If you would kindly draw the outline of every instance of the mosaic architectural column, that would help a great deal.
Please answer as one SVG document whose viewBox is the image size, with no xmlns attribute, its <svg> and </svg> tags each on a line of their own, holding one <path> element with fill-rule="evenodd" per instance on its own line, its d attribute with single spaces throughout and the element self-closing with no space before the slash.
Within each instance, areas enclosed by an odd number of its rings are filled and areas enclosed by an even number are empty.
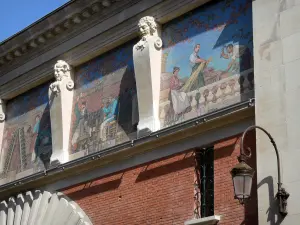
<svg viewBox="0 0 300 225">
<path fill-rule="evenodd" d="M 2 151 L 3 148 L 2 147 L 3 138 L 4 130 L 5 118 L 6 106 L 5 102 L 1 99 L 0 100 L 0 173 L 4 171 L 1 170 L 3 170 L 4 164 L 4 157 L 1 155 L 3 154 Z"/>
<path fill-rule="evenodd" d="M 69 65 L 64 61 L 58 60 L 54 67 L 54 73 L 56 81 L 51 84 L 49 88 L 50 110 L 51 121 L 52 141 L 52 151 L 51 162 L 55 162 L 64 163 L 69 160 L 68 148 L 69 150 L 69 140 L 71 121 L 71 116 L 73 96 L 74 83 L 73 78 L 73 74 Z"/>
<path fill-rule="evenodd" d="M 156 131 L 160 129 L 159 110 L 160 77 L 161 71 L 161 62 L 162 54 L 161 50 L 162 46 L 162 41 L 159 35 L 159 25 L 156 23 L 154 18 L 149 16 L 141 18 L 138 24 L 140 33 L 142 38 L 133 48 L 133 56 L 135 73 L 137 88 L 138 103 L 139 109 L 139 114 L 138 135 L 141 136 L 146 132 L 151 132 Z"/>
</svg>

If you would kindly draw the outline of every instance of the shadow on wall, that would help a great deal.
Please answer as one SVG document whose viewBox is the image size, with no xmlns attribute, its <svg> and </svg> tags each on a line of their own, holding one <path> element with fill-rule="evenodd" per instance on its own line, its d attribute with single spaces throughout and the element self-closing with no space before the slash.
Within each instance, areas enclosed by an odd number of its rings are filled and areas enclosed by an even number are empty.
<svg viewBox="0 0 300 225">
<path fill-rule="evenodd" d="M 113 190 L 118 189 L 122 181 L 122 180 L 124 173 L 122 173 L 121 176 L 119 176 L 115 178 L 108 181 L 106 181 L 102 183 L 96 183 L 100 181 L 96 180 L 92 181 L 81 185 L 81 188 L 77 188 L 79 189 L 75 191 L 70 193 L 67 193 L 68 197 L 75 201 L 86 198 L 86 197 L 101 193 L 107 192 Z"/>
<path fill-rule="evenodd" d="M 155 178 L 161 176 L 178 171 L 185 169 L 185 168 L 194 167 L 194 156 L 188 153 L 182 158 L 182 159 L 174 161 L 174 162 L 159 166 L 154 168 L 150 168 L 152 163 L 156 163 L 154 162 L 146 165 L 143 171 L 140 172 L 136 179 L 136 183 Z"/>
<path fill-rule="evenodd" d="M 194 168 L 194 157 L 192 152 L 187 152 L 189 153 L 176 155 L 171 158 L 169 157 L 164 158 L 141 165 L 124 170 L 120 173 L 110 174 L 106 176 L 87 182 L 69 187 L 61 191 L 63 192 L 74 201 L 80 200 L 93 195 L 97 195 L 119 189 L 122 182 L 125 177 L 125 183 L 129 181 L 131 187 L 134 183 L 138 183 L 146 181 L 183 170 L 187 168 Z M 166 162 L 163 160 L 175 160 L 172 162 Z M 131 172 L 135 170 L 140 171 L 136 173 Z M 163 165 L 160 164 L 163 163 Z M 122 191 L 122 189 L 119 190 Z"/>
<path fill-rule="evenodd" d="M 278 207 L 278 201 L 275 195 L 276 195 L 275 191 L 274 190 L 274 183 L 273 178 L 272 176 L 268 176 L 259 182 L 257 188 L 259 188 L 263 186 L 263 185 L 267 185 L 268 186 L 269 196 L 269 207 L 267 211 L 266 210 L 266 214 L 268 214 L 267 221 L 270 222 L 270 225 L 280 225 L 284 218 L 280 215 Z"/>
<path fill-rule="evenodd" d="M 52 153 L 52 144 L 51 127 L 51 123 L 49 113 L 49 111 L 50 107 L 48 102 L 40 119 L 40 122 L 39 131 L 36 138 L 34 150 L 36 159 L 34 160 L 36 161 L 41 160 L 40 164 L 42 163 L 44 168 L 48 169 L 50 165 L 50 160 Z"/>
<path fill-rule="evenodd" d="M 224 157 L 228 157 L 232 155 L 235 149 L 235 147 L 240 140 L 239 138 L 232 139 L 232 137 L 231 137 L 226 140 L 230 141 L 232 142 L 228 144 L 230 145 L 222 146 L 218 146 L 218 144 L 215 144 L 214 147 L 215 154 L 214 155 L 214 160 L 216 160 L 220 159 Z M 225 139 L 224 142 L 226 141 Z"/>
<path fill-rule="evenodd" d="M 137 131 L 137 126 L 139 121 L 138 104 L 136 86 L 135 75 L 134 77 L 133 67 L 131 68 L 127 67 L 122 78 L 120 85 L 120 93 L 122 93 L 122 95 L 120 95 L 119 102 L 119 116 L 118 118 L 119 124 L 126 133 L 128 135 L 132 133 Z"/>
</svg>

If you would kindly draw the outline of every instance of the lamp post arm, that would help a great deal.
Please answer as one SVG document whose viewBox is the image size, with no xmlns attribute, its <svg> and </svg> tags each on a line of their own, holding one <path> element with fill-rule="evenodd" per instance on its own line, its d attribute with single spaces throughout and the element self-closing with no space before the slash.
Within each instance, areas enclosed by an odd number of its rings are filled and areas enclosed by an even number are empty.
<svg viewBox="0 0 300 225">
<path fill-rule="evenodd" d="M 273 138 L 269 132 L 268 132 L 263 128 L 259 126 L 254 125 L 249 127 L 244 131 L 244 132 L 241 139 L 241 145 L 240 149 L 241 159 L 243 161 L 245 161 L 245 158 L 247 158 L 251 157 L 251 149 L 249 148 L 247 149 L 249 153 L 248 156 L 245 152 L 244 147 L 244 141 L 246 134 L 250 131 L 255 129 L 259 129 L 263 131 L 269 138 L 275 150 L 277 159 L 278 173 L 278 189 L 280 190 L 282 185 L 281 178 L 281 167 L 280 163 L 279 154 L 276 143 L 275 142 Z"/>
<path fill-rule="evenodd" d="M 278 192 L 276 196 L 278 200 L 279 208 L 279 212 L 282 216 L 286 216 L 288 212 L 287 211 L 287 199 L 289 198 L 289 194 L 283 187 L 282 189 L 281 174 L 281 168 L 279 156 L 279 152 L 277 148 L 277 146 L 273 138 L 269 132 L 268 132 L 263 128 L 259 126 L 254 125 L 249 127 L 244 131 L 244 132 L 241 139 L 240 154 L 239 160 L 245 162 L 247 158 L 251 158 L 251 149 L 247 147 L 248 153 L 247 155 L 245 152 L 244 145 L 244 141 L 246 134 L 250 131 L 255 129 L 259 129 L 263 131 L 269 138 L 275 150 L 277 159 L 278 173 Z"/>
</svg>

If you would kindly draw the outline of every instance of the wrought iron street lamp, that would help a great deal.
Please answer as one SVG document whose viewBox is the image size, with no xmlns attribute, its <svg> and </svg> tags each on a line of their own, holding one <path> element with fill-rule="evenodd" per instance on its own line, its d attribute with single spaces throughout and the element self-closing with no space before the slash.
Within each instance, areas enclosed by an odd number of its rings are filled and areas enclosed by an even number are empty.
<svg viewBox="0 0 300 225">
<path fill-rule="evenodd" d="M 244 132 L 241 139 L 240 150 L 239 162 L 231 171 L 233 181 L 235 196 L 243 205 L 247 199 L 250 198 L 251 193 L 252 181 L 254 174 L 254 169 L 247 165 L 246 160 L 251 157 L 251 149 L 247 148 L 248 153 L 247 155 L 244 149 L 244 140 L 246 135 L 249 131 L 257 128 L 263 131 L 269 137 L 270 141 L 273 145 L 276 153 L 277 158 L 278 172 L 278 191 L 275 197 L 278 199 L 279 209 L 279 213 L 284 216 L 287 215 L 287 200 L 289 195 L 282 186 L 281 179 L 280 168 L 280 164 L 279 153 L 275 142 L 272 136 L 263 128 L 259 126 L 249 126 Z"/>
</svg>

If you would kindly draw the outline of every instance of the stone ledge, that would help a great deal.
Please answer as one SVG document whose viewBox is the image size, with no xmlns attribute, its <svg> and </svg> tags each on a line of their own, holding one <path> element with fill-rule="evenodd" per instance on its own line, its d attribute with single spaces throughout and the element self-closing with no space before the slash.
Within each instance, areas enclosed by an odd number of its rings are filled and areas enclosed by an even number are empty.
<svg viewBox="0 0 300 225">
<path fill-rule="evenodd" d="M 184 223 L 186 225 L 213 225 L 218 224 L 218 223 L 220 220 L 221 216 L 217 215 L 213 215 L 215 216 L 206 217 L 198 219 L 193 219 L 189 220 Z"/>
<path fill-rule="evenodd" d="M 119 145 L 119 147 L 89 155 L 84 157 L 80 160 L 74 160 L 54 168 L 47 170 L 46 173 L 40 172 L 31 175 L 18 180 L 5 180 L 0 186 L 0 201 L 25 190 L 30 190 L 42 187 L 55 191 L 60 190 L 80 182 L 85 182 L 117 171 L 172 155 L 197 146 L 215 142 L 217 140 L 239 134 L 245 130 L 249 126 L 254 124 L 254 107 L 241 108 L 216 116 L 214 120 L 212 117 L 206 117 L 209 119 L 204 123 L 199 123 L 198 126 L 190 126 L 197 123 L 191 119 L 190 123 L 183 123 L 178 127 L 174 128 L 175 130 L 166 129 L 160 134 L 156 132 L 144 139 Z M 128 164 L 130 157 L 133 161 Z M 171 144 L 168 149 L 164 147 Z M 115 167 L 116 163 L 119 166 Z M 15 173 L 15 170 L 10 173 Z M 155 136 L 159 134 L 158 138 Z"/>
</svg>

